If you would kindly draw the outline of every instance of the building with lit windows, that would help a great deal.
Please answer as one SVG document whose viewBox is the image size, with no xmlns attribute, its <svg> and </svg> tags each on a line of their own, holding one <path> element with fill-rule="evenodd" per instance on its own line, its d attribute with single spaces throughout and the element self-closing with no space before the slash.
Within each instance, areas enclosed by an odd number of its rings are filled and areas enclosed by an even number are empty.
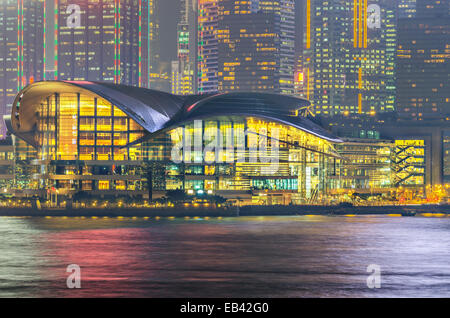
<svg viewBox="0 0 450 318">
<path fill-rule="evenodd" d="M 443 133 L 442 143 L 443 145 L 443 183 L 449 185 L 450 185 L 450 130 L 445 130 Z"/>
<path fill-rule="evenodd" d="M 387 0 L 313 0 L 305 0 L 303 5 L 304 15 L 304 48 L 303 73 L 301 77 L 303 84 L 303 91 L 302 96 L 311 101 L 314 106 L 316 113 L 326 116 L 331 116 L 342 113 L 366 114 L 393 111 L 395 107 L 395 69 L 397 8 L 395 1 Z"/>
<path fill-rule="evenodd" d="M 403 120 L 394 114 L 381 113 L 374 116 L 370 115 L 366 116 L 357 115 L 353 116 L 339 116 L 332 118 L 322 118 L 321 125 L 329 130 L 334 134 L 344 139 L 374 140 L 375 146 L 378 141 L 389 140 L 392 144 L 392 157 L 391 161 L 392 173 L 391 179 L 393 188 L 402 187 L 422 189 L 426 186 L 440 186 L 445 184 L 448 173 L 448 142 L 448 123 L 444 121 L 419 121 Z M 336 148 L 341 150 L 342 144 Z"/>
<path fill-rule="evenodd" d="M 197 2 L 192 0 L 181 0 L 181 20 L 177 27 L 177 46 L 178 60 L 172 62 L 172 74 L 171 78 L 172 94 L 179 95 L 186 95 L 195 94 L 197 90 L 197 26 Z"/>
<path fill-rule="evenodd" d="M 158 61 L 159 52 L 157 43 L 159 26 L 155 9 L 156 1 L 132 0 L 82 0 L 78 1 L 66 0 L 60 0 L 50 1 L 53 8 L 54 31 L 51 37 L 55 45 L 49 45 L 49 49 L 53 51 L 54 58 L 51 64 L 52 76 L 48 76 L 48 79 L 67 80 L 83 80 L 104 81 L 114 83 L 119 83 L 141 87 L 151 87 L 151 79 L 159 77 L 151 74 L 159 72 Z"/>
<path fill-rule="evenodd" d="M 218 83 L 217 73 L 218 67 L 217 54 L 218 56 L 217 37 L 218 15 L 218 4 L 219 0 L 198 0 L 198 46 L 197 50 L 198 54 L 197 77 L 198 93 L 201 94 L 216 92 L 217 91 Z"/>
<path fill-rule="evenodd" d="M 31 177 L 37 175 L 40 167 L 34 163 L 38 158 L 38 152 L 33 146 L 23 140 L 12 135 L 12 144 L 14 151 L 14 197 L 29 197 L 35 195 L 39 188 L 39 183 L 38 179 Z"/>
<path fill-rule="evenodd" d="M 416 4 L 417 0 L 398 0 L 398 15 L 399 19 L 408 18 L 412 18 L 416 17 Z"/>
<path fill-rule="evenodd" d="M 287 94 L 294 94 L 295 37 L 294 6 L 294 1 L 245 1 L 223 0 L 219 2 L 219 18 L 217 35 L 218 41 L 218 65 L 219 91 L 260 91 Z"/>
<path fill-rule="evenodd" d="M 44 76 L 45 33 L 44 24 L 46 18 L 44 13 L 45 7 L 45 0 L 2 0 L 0 3 L 0 116 L 9 114 L 14 99 L 18 92 L 25 86 L 33 82 L 42 80 Z M 0 139 L 6 138 L 6 128 L 2 120 L 0 120 Z"/>
<path fill-rule="evenodd" d="M 392 161 L 395 157 L 395 143 L 390 140 L 383 140 L 372 138 L 343 138 L 344 143 L 337 145 L 336 149 L 342 157 L 339 167 L 339 173 L 332 178 L 337 178 L 339 183 L 338 190 L 342 193 L 351 190 L 361 193 L 372 194 L 378 194 L 387 193 L 392 190 L 394 182 L 393 178 Z"/>
<path fill-rule="evenodd" d="M 416 17 L 427 18 L 444 18 L 450 15 L 450 0 L 416 0 Z"/>
<path fill-rule="evenodd" d="M 395 140 L 395 159 L 393 163 L 394 165 L 394 186 L 415 186 L 420 185 L 425 186 L 426 153 L 425 155 L 426 147 L 425 140 L 409 138 L 411 139 L 399 140 Z"/>
<path fill-rule="evenodd" d="M 256 204 L 320 203 L 335 186 L 336 162 L 340 157 L 333 146 L 342 141 L 305 118 L 294 115 L 297 109 L 310 103 L 304 100 L 286 96 L 258 93 L 239 93 L 181 96 L 141 88 L 94 82 L 51 82 L 36 83 L 25 88 L 16 98 L 10 119 L 7 120 L 10 132 L 37 150 L 36 159 L 31 162 L 37 171 L 31 176 L 36 186 L 33 194 L 44 198 L 55 193 L 61 197 L 70 198 L 81 192 L 103 196 L 132 196 L 147 199 L 164 195 L 169 190 L 183 190 L 187 193 L 209 193 Z"/>
<path fill-rule="evenodd" d="M 0 196 L 7 195 L 11 195 L 11 190 L 14 185 L 14 171 L 15 167 L 14 156 L 14 149 L 11 138 L 7 138 L 9 139 L 0 140 L 0 189 L 2 189 Z"/>
<path fill-rule="evenodd" d="M 286 94 L 294 94 L 295 53 L 295 2 L 291 0 L 270 1 L 254 0 L 247 1 L 225 0 L 198 0 L 198 94 L 220 91 L 262 91 Z M 259 83 L 252 83 L 255 78 Z"/>
<path fill-rule="evenodd" d="M 449 76 L 450 72 L 450 23 L 449 0 L 429 1 L 419 1 L 417 3 L 417 17 L 413 19 L 403 19 L 399 21 L 398 36 L 397 63 L 397 110 L 400 116 L 405 119 L 422 121 L 426 120 L 439 121 L 446 121 L 450 120 Z"/>
<path fill-rule="evenodd" d="M 251 1 L 239 6 L 232 0 L 220 2 L 220 10 L 218 28 L 218 74 L 219 82 L 218 90 L 226 92 L 233 91 L 257 91 L 280 92 L 280 84 L 278 74 L 279 62 L 277 51 L 276 17 L 274 13 L 265 13 L 252 11 Z"/>
<path fill-rule="evenodd" d="M 193 94 L 195 90 L 193 84 L 194 86 L 194 72 L 188 65 L 186 68 L 185 64 L 181 63 L 181 65 L 179 61 L 172 61 L 171 86 L 171 90 L 173 94 L 180 95 L 189 95 Z"/>
</svg>

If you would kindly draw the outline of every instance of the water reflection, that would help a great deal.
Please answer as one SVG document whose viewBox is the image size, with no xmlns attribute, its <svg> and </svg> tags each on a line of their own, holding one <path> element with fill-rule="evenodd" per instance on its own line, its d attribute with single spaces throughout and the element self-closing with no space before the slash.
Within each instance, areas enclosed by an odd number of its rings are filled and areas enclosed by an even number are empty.
<svg viewBox="0 0 450 318">
<path fill-rule="evenodd" d="M 450 218 L 400 217 L 374 216 L 340 217 L 312 216 L 264 217 L 174 219 L 166 217 L 150 218 L 0 218 L 0 296 L 109 297 L 113 296 L 158 297 L 302 297 L 432 296 L 450 296 Z M 66 266 L 77 263 L 82 269 L 82 290 L 70 290 L 66 288 Z M 382 289 L 372 291 L 366 287 L 366 269 L 369 264 L 379 264 L 382 270 Z"/>
</svg>

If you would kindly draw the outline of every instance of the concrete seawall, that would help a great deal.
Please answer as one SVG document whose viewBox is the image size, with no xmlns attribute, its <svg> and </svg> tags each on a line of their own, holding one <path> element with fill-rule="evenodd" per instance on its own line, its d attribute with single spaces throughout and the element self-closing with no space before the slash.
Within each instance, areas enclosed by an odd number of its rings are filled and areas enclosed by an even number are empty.
<svg viewBox="0 0 450 318">
<path fill-rule="evenodd" d="M 0 208 L 0 216 L 33 216 L 37 217 L 54 216 L 66 216 L 70 217 L 83 216 L 89 217 L 93 216 L 104 217 L 102 216 L 115 217 L 121 216 L 126 217 L 142 217 L 171 216 L 176 217 L 193 216 L 221 216 L 225 217 L 236 216 L 244 216 L 293 215 L 346 215 L 350 214 L 359 215 L 383 215 L 392 214 L 413 215 L 417 213 L 439 213 L 450 214 L 450 205 L 426 205 L 424 206 L 378 206 L 374 207 L 366 206 L 350 207 L 334 206 L 247 206 L 239 208 L 239 214 L 236 207 L 228 208 L 186 208 L 182 207 L 168 208 L 127 208 L 97 209 L 93 208 L 83 209 L 44 209 L 40 210 L 29 208 Z"/>
</svg>

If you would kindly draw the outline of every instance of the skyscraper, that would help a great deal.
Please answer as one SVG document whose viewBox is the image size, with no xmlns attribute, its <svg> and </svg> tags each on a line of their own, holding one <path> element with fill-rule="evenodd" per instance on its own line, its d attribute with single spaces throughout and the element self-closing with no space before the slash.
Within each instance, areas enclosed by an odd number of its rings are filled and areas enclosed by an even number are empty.
<svg viewBox="0 0 450 318">
<path fill-rule="evenodd" d="M 417 17 L 412 19 L 403 19 L 399 21 L 397 67 L 397 107 L 400 116 L 407 119 L 422 120 L 450 120 L 449 76 L 450 72 L 450 16 L 448 12 L 449 0 L 417 0 Z"/>
<path fill-rule="evenodd" d="M 167 63 L 162 63 L 161 56 L 161 51 L 160 14 L 160 4 L 162 0 L 148 0 L 149 14 L 150 18 L 148 27 L 150 51 L 149 55 L 150 83 L 150 88 L 158 90 L 169 91 L 169 77 L 167 73 L 168 68 Z"/>
<path fill-rule="evenodd" d="M 272 12 L 258 12 L 258 7 L 253 5 L 256 1 L 245 1 L 237 5 L 234 0 L 222 0 L 219 6 L 218 41 L 218 65 L 219 91 L 261 91 L 280 92 L 280 82 L 277 70 L 280 66 L 280 61 L 277 49 L 279 41 L 277 34 L 276 14 Z"/>
<path fill-rule="evenodd" d="M 448 18 L 450 15 L 450 2 L 447 0 L 416 0 L 416 17 L 421 18 Z"/>
<path fill-rule="evenodd" d="M 213 92 L 216 92 L 218 88 L 218 80 L 217 76 L 218 70 L 218 43 L 217 38 L 218 16 L 218 4 L 220 0 L 198 0 L 198 46 L 197 50 L 198 54 L 197 77 L 198 85 L 198 92 L 201 94 Z"/>
<path fill-rule="evenodd" d="M 416 1 L 418 0 L 398 0 L 398 16 L 400 19 L 405 18 L 414 18 L 416 15 Z"/>
<path fill-rule="evenodd" d="M 268 91 L 287 94 L 294 94 L 295 46 L 295 4 L 293 0 L 268 1 L 256 0 L 247 1 L 225 0 L 199 1 L 199 26 L 198 71 L 199 93 L 218 91 L 244 90 L 251 91 Z"/>
<path fill-rule="evenodd" d="M 197 0 L 181 0 L 181 18 L 177 28 L 177 52 L 178 60 L 172 62 L 172 94 L 184 95 L 195 94 L 197 85 L 196 81 L 197 51 Z"/>
<path fill-rule="evenodd" d="M 304 54 L 303 91 L 302 95 L 311 100 L 317 113 L 327 116 L 343 113 L 360 113 L 373 114 L 377 112 L 393 111 L 395 104 L 395 59 L 396 37 L 396 3 L 390 0 L 305 0 L 304 7 Z"/>
<path fill-rule="evenodd" d="M 13 102 L 19 90 L 28 84 L 43 79 L 44 73 L 45 30 L 44 25 L 46 17 L 44 13 L 46 1 L 42 0 L 2 0 L 0 3 L 0 117 L 0 139 L 4 138 L 6 133 L 6 128 L 2 119 L 4 114 L 9 114 Z"/>
<path fill-rule="evenodd" d="M 306 18 L 304 14 L 304 10 L 305 0 L 299 0 L 295 2 L 295 44 L 294 77 L 294 94 L 300 96 L 302 95 L 303 87 L 304 76 L 303 72 L 304 54 L 303 50 L 304 46 L 303 45 L 305 32 L 304 31 L 304 19 Z"/>
<path fill-rule="evenodd" d="M 142 0 L 59 0 L 55 0 L 55 38 L 54 79 L 105 81 L 145 87 L 150 87 L 150 76 L 154 54 L 152 44 L 155 29 L 158 25 L 154 20 L 155 0 L 146 1 Z"/>
</svg>

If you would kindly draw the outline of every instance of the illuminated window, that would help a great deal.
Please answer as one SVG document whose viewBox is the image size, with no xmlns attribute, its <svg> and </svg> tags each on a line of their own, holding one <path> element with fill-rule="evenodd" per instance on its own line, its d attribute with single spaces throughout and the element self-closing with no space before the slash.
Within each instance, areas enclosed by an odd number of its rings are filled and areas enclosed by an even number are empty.
<svg viewBox="0 0 450 318">
<path fill-rule="evenodd" d="M 110 186 L 109 181 L 104 180 L 100 180 L 98 183 L 98 189 L 101 190 L 109 190 Z"/>
<path fill-rule="evenodd" d="M 110 117 L 111 115 L 111 104 L 108 102 L 102 99 L 97 99 L 97 116 L 105 116 Z"/>
</svg>

